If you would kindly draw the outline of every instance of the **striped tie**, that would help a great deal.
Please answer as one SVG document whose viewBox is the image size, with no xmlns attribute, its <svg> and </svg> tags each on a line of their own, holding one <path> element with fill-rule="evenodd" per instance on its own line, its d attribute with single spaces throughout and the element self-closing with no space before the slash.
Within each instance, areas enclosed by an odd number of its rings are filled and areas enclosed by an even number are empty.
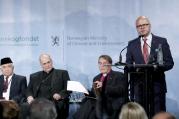
<svg viewBox="0 0 179 119">
<path fill-rule="evenodd" d="M 8 75 L 5 79 L 4 83 L 3 92 L 7 92 L 8 86 L 8 77 L 9 79 Z"/>
<path fill-rule="evenodd" d="M 146 39 L 147 38 L 143 39 L 144 43 L 143 48 L 143 57 L 146 64 L 147 64 L 148 60 L 149 53 L 148 50 L 148 46 L 146 42 L 148 40 Z"/>
</svg>

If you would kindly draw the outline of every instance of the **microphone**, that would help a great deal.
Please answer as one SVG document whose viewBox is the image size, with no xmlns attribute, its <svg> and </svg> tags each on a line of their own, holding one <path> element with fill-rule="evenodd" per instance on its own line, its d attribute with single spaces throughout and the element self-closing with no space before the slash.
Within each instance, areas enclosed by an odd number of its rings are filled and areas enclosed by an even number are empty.
<svg viewBox="0 0 179 119">
<path fill-rule="evenodd" d="M 116 67 L 119 69 L 123 69 L 122 70 L 124 69 L 122 68 L 117 67 L 118 66 L 121 65 L 126 66 L 126 63 L 122 63 L 122 61 L 119 65 L 119 62 L 118 62 L 114 64 L 105 64 L 102 66 L 115 66 Z"/>
<path fill-rule="evenodd" d="M 163 65 L 164 64 L 163 57 L 162 44 L 160 44 L 158 45 L 157 58 L 157 62 L 159 65 Z"/>
<path fill-rule="evenodd" d="M 120 52 L 119 58 L 119 62 L 115 63 L 115 65 L 126 65 L 126 63 L 123 63 L 122 60 L 122 53 L 128 46 L 124 47 Z"/>
<path fill-rule="evenodd" d="M 102 66 L 115 66 L 120 64 L 115 64 L 117 63 L 113 64 L 105 64 Z"/>
<path fill-rule="evenodd" d="M 142 37 L 142 39 L 147 45 L 151 50 L 151 46 L 144 40 L 144 37 Z"/>
<path fill-rule="evenodd" d="M 122 61 L 122 52 L 129 46 L 127 46 L 123 48 L 120 53 L 119 60 L 120 64 Z"/>
<path fill-rule="evenodd" d="M 114 66 L 111 64 L 105 64 L 102 66 Z"/>
<path fill-rule="evenodd" d="M 162 44 L 159 44 L 157 49 L 155 49 L 155 52 L 157 52 L 157 56 L 155 58 L 154 56 L 156 55 L 152 55 L 151 52 L 149 56 L 148 64 L 154 64 L 163 65 L 163 57 Z M 145 42 L 150 49 L 151 49 L 151 46 L 146 42 Z M 143 41 L 144 41 L 144 37 L 141 36 Z"/>
</svg>

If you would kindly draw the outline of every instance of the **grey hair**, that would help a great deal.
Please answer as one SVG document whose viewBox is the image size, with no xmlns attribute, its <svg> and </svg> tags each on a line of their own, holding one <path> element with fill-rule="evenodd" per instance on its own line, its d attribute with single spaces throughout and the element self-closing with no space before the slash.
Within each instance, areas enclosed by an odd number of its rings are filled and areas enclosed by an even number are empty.
<svg viewBox="0 0 179 119">
<path fill-rule="evenodd" d="M 30 119 L 56 119 L 57 115 L 57 113 L 54 103 L 49 100 L 42 98 L 38 98 L 40 99 L 36 99 L 31 103 L 30 108 Z"/>
</svg>

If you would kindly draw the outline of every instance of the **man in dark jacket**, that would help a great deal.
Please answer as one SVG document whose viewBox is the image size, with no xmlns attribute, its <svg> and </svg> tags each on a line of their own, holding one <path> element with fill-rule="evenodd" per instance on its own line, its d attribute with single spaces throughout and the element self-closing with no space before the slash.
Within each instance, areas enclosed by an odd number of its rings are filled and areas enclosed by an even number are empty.
<svg viewBox="0 0 179 119">
<path fill-rule="evenodd" d="M 17 101 L 15 102 L 19 104 L 22 103 L 25 99 L 25 91 L 27 87 L 26 77 L 25 76 L 17 75 L 14 73 L 14 68 L 12 60 L 8 57 L 6 57 L 1 59 L 1 65 L 0 63 L 1 67 L 2 75 L 0 75 L 0 98 L 3 99 L 8 100 L 12 100 Z"/>
<path fill-rule="evenodd" d="M 53 68 L 53 63 L 51 57 L 47 54 L 42 54 L 39 59 L 40 61 L 41 66 L 43 70 L 32 74 L 30 76 L 30 81 L 27 90 L 27 101 L 30 105 L 34 99 L 37 98 L 44 98 L 52 101 L 55 103 L 58 114 L 58 119 L 66 119 L 68 114 L 68 107 L 69 107 L 68 103 L 69 99 L 68 100 L 69 93 L 67 90 L 67 81 L 70 80 L 68 73 L 66 70 L 60 70 Z"/>
<path fill-rule="evenodd" d="M 100 72 L 93 80 L 93 84 L 92 89 L 89 96 L 88 95 L 89 98 L 83 103 L 81 107 L 76 114 L 75 117 L 79 119 L 118 119 L 118 116 L 122 105 L 128 101 L 128 86 L 127 81 L 124 77 L 124 74 L 120 72 L 114 71 L 113 71 L 111 67 L 112 63 L 112 60 L 110 56 L 106 55 L 101 55 L 98 60 L 98 64 Z"/>
<path fill-rule="evenodd" d="M 153 96 L 150 96 L 151 105 L 150 106 L 151 111 L 151 115 L 153 115 L 158 112 L 162 111 L 166 111 L 166 104 L 165 106 L 166 100 L 166 94 L 167 90 L 166 85 L 165 76 L 164 72 L 169 70 L 172 69 L 174 64 L 169 45 L 166 39 L 155 35 L 151 33 L 151 26 L 150 22 L 148 18 L 144 16 L 141 16 L 137 18 L 136 23 L 136 28 L 139 35 L 137 38 L 129 42 L 127 49 L 126 59 L 126 63 L 129 64 L 151 64 L 156 63 L 160 64 L 160 62 L 163 66 L 156 67 L 153 71 L 149 72 L 150 73 L 151 73 L 150 77 L 152 77 L 151 81 L 153 81 L 150 86 L 151 91 L 149 92 L 153 94 Z M 139 103 L 143 106 L 145 105 L 143 99 L 147 97 L 144 96 L 146 92 L 142 91 L 144 90 L 143 86 L 145 82 L 144 77 L 142 80 L 141 76 L 135 75 L 135 80 L 132 80 L 132 84 L 131 87 L 134 87 L 133 94 L 132 94 L 134 98 L 133 100 Z M 160 46 L 163 54 L 164 55 L 159 56 L 159 48 Z"/>
</svg>

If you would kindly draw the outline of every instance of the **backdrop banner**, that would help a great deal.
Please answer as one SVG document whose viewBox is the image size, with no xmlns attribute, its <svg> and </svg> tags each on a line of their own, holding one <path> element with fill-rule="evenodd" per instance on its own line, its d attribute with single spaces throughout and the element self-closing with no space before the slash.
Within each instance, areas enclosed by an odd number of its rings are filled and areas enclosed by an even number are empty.
<svg viewBox="0 0 179 119">
<path fill-rule="evenodd" d="M 103 54 L 107 54 L 111 56 L 114 63 L 118 61 L 120 52 L 125 46 L 126 48 L 128 42 L 138 36 L 135 26 L 135 21 L 138 16 L 143 15 L 148 16 L 152 25 L 152 32 L 157 35 L 167 38 L 174 60 L 175 64 L 174 68 L 166 73 L 167 87 L 168 90 L 167 95 L 167 111 L 174 113 L 179 119 L 179 93 L 177 93 L 179 80 L 178 80 L 177 75 L 179 68 L 179 54 L 177 44 L 179 44 L 179 21 L 178 13 L 179 9 L 179 0 L 152 0 L 148 1 L 114 0 L 38 0 L 0 0 L 0 58 L 8 56 L 13 60 L 15 67 L 15 73 L 25 75 L 28 80 L 31 73 L 41 70 L 39 62 L 39 55 L 42 53 L 49 53 L 52 57 L 55 68 L 68 69 L 71 80 L 78 81 L 82 83 L 87 89 L 91 89 L 93 77 L 99 73 L 98 64 L 98 57 Z M 125 61 L 126 50 L 122 51 L 123 61 Z M 113 69 L 118 70 L 123 72 L 123 70 L 114 67 Z"/>
</svg>

